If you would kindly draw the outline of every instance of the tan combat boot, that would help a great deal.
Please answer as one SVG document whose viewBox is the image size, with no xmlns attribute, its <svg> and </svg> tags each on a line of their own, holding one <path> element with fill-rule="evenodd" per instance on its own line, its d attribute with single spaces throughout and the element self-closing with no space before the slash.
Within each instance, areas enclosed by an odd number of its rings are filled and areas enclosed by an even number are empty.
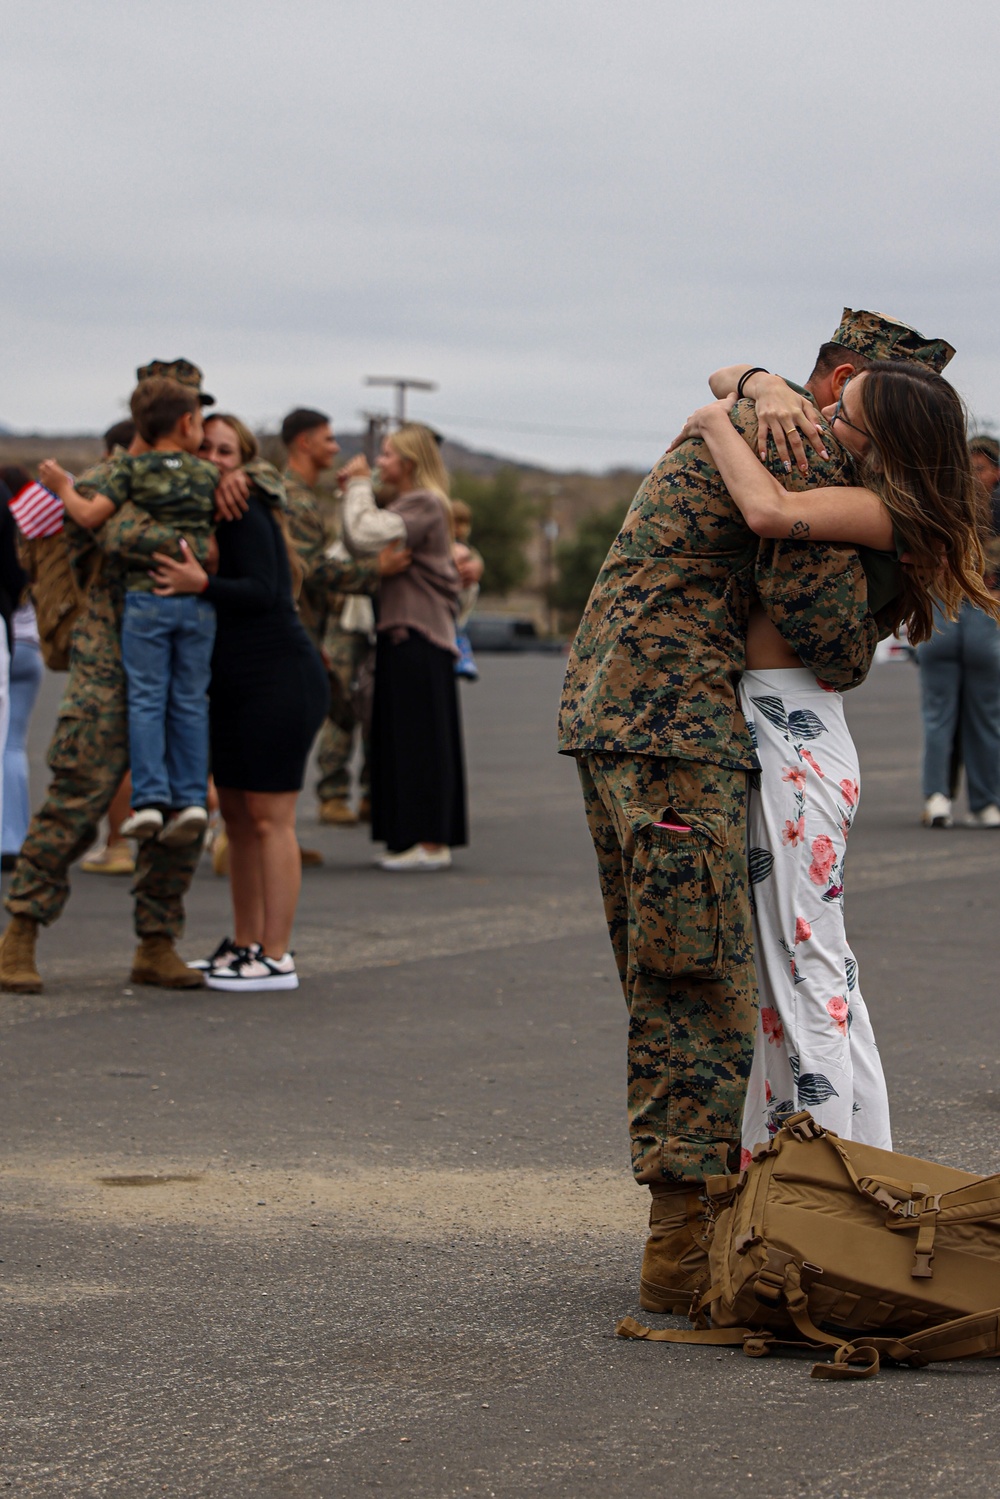
<svg viewBox="0 0 1000 1499">
<path fill-rule="evenodd" d="M 326 825 L 355 825 L 358 820 L 357 815 L 352 811 L 346 797 L 334 797 L 321 802 L 319 808 L 319 821 Z"/>
<path fill-rule="evenodd" d="M 11 919 L 0 943 L 0 990 L 19 993 L 32 994 L 41 992 L 43 987 L 36 965 L 35 951 L 36 947 L 38 923 L 29 917 L 15 915 Z"/>
<path fill-rule="evenodd" d="M 709 1266 L 707 1248 L 709 1241 L 707 1205 L 703 1193 L 690 1183 L 657 1188 L 653 1196 L 649 1218 L 650 1233 L 644 1252 L 640 1283 L 640 1304 L 645 1310 L 662 1314 L 688 1312 L 695 1294 L 707 1289 L 709 1281 Z"/>
<path fill-rule="evenodd" d="M 165 935 L 142 937 L 135 955 L 131 976 L 132 982 L 171 989 L 191 989 L 204 986 L 202 972 L 187 966 L 178 955 L 171 939 Z"/>
</svg>

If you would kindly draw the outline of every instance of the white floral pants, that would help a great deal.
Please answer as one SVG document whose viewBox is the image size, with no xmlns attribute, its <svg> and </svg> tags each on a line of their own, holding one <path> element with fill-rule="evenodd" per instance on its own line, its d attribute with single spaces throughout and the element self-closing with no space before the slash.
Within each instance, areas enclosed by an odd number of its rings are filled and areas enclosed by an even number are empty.
<svg viewBox="0 0 1000 1499">
<path fill-rule="evenodd" d="M 746 671 L 741 682 L 740 699 L 761 763 L 760 791 L 752 791 L 749 806 L 749 856 L 760 1008 L 755 1049 L 743 1122 L 744 1156 L 775 1133 L 787 1116 L 806 1107 L 819 1123 L 844 1137 L 891 1150 L 888 1100 L 880 1059 L 858 980 L 858 966 L 845 936 L 843 888 L 847 838 L 859 799 L 859 764 L 839 695 L 822 688 L 809 670 Z"/>
</svg>

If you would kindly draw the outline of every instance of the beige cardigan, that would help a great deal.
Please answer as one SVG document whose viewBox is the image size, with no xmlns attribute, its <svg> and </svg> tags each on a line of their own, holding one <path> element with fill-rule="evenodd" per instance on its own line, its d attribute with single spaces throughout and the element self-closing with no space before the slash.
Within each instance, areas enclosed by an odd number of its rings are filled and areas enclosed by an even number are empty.
<svg viewBox="0 0 1000 1499">
<path fill-rule="evenodd" d="M 406 572 L 383 578 L 379 590 L 377 630 L 381 633 L 416 630 L 435 644 L 457 655 L 455 636 L 458 599 L 461 585 L 452 555 L 451 534 L 445 500 L 432 490 L 417 490 L 398 496 L 379 509 L 368 477 L 355 476 L 346 483 L 342 520 L 344 541 L 354 556 L 374 555 L 395 540 L 412 550 L 413 562 Z"/>
</svg>

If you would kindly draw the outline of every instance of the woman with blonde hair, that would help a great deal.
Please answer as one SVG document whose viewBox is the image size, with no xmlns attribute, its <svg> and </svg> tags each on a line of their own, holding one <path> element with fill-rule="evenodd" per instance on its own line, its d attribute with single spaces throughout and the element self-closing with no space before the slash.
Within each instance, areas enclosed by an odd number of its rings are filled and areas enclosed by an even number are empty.
<svg viewBox="0 0 1000 1499">
<path fill-rule="evenodd" d="M 376 666 L 371 746 L 372 837 L 388 845 L 379 867 L 391 871 L 427 871 L 448 868 L 452 848 L 466 843 L 465 779 L 455 672 L 457 606 L 461 586 L 453 555 L 453 527 L 448 495 L 449 481 L 434 434 L 424 426 L 408 423 L 383 441 L 378 467 L 380 492 L 388 495 L 381 508 L 375 499 L 368 462 L 359 455 L 340 472 L 344 491 L 343 529 L 346 545 L 356 555 L 374 555 L 393 542 L 409 547 L 413 560 L 407 571 L 383 579 L 378 600 Z"/>
<path fill-rule="evenodd" d="M 217 610 L 217 628 L 209 693 L 211 762 L 229 842 L 229 871 L 234 919 L 234 938 L 224 938 L 210 958 L 199 964 L 209 988 L 238 992 L 295 989 L 299 981 L 289 946 L 301 881 L 301 858 L 295 830 L 295 813 L 310 747 L 327 711 L 329 690 L 326 671 L 298 616 L 294 596 L 301 574 L 294 548 L 289 545 L 279 495 L 284 493 L 275 473 L 275 492 L 266 493 L 253 473 L 246 514 L 217 526 L 218 573 L 211 577 L 190 554 L 182 563 L 158 554 L 157 593 L 203 593 Z M 202 454 L 225 474 L 246 466 L 257 456 L 257 439 L 232 415 L 213 413 L 206 422 Z"/>
</svg>

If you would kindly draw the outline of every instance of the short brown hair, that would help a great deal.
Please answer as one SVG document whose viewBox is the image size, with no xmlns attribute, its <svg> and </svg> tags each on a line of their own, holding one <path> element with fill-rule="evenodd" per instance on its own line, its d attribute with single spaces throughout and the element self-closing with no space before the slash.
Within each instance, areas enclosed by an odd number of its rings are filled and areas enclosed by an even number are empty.
<svg viewBox="0 0 1000 1499">
<path fill-rule="evenodd" d="M 325 414 L 312 408 L 296 408 L 283 419 L 281 430 L 281 437 L 286 450 L 301 434 L 330 424 L 330 418 Z"/>
<path fill-rule="evenodd" d="M 873 361 L 863 354 L 846 346 L 833 342 L 826 342 L 820 347 L 814 367 L 809 379 L 814 380 L 819 379 L 829 374 L 840 365 L 849 364 L 858 372 L 869 369 Z"/>
<path fill-rule="evenodd" d="M 130 419 L 124 419 L 115 423 L 104 432 L 103 439 L 106 453 L 110 455 L 118 445 L 128 449 L 135 437 L 135 423 Z"/>
<path fill-rule="evenodd" d="M 200 410 L 198 391 L 166 377 L 152 377 L 141 382 L 133 392 L 130 402 L 131 413 L 141 437 L 150 445 L 170 433 L 185 414 Z"/>
</svg>

